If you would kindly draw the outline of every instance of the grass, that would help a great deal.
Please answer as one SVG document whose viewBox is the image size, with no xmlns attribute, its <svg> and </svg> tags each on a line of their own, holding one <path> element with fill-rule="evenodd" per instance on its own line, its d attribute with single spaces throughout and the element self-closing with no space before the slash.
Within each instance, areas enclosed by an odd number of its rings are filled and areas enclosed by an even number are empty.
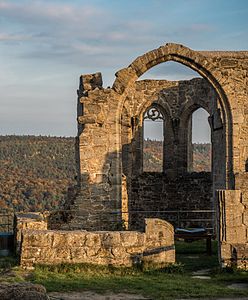
<svg viewBox="0 0 248 300">
<path fill-rule="evenodd" d="M 239 291 L 227 289 L 226 285 L 230 279 L 225 273 L 225 280 L 222 280 L 220 275 L 213 279 L 207 280 L 193 279 L 187 272 L 182 274 L 172 273 L 168 274 L 166 269 L 158 271 L 141 271 L 137 270 L 131 273 L 130 270 L 111 269 L 109 272 L 101 270 L 97 272 L 91 270 L 89 273 L 82 271 L 78 265 L 78 272 L 73 268 L 71 271 L 69 267 L 65 273 L 52 270 L 39 266 L 35 271 L 33 275 L 32 282 L 44 284 L 48 291 L 91 290 L 101 293 L 108 291 L 117 292 L 125 292 L 142 294 L 154 299 L 196 298 L 230 296 L 248 296 L 248 291 Z"/>
<path fill-rule="evenodd" d="M 208 268 L 213 269 L 217 269 L 219 266 L 218 258 L 217 253 L 217 242 L 215 241 L 212 242 L 212 252 L 214 254 L 210 256 L 206 255 L 206 246 L 204 241 L 200 240 L 201 241 L 195 241 L 191 243 L 186 243 L 181 241 L 177 241 L 175 247 L 176 245 L 176 260 L 184 265 L 185 271 L 192 272 L 201 269 Z"/>
<path fill-rule="evenodd" d="M 13 256 L 9 256 L 7 257 L 0 257 L 0 271 L 4 269 L 12 268 L 13 267 L 17 265 L 17 258 Z"/>
<path fill-rule="evenodd" d="M 37 266 L 36 269 L 29 274 L 28 280 L 32 282 L 42 284 L 46 287 L 48 291 L 76 291 L 91 290 L 100 293 L 105 293 L 109 291 L 116 292 L 124 292 L 141 294 L 152 299 L 204 298 L 225 297 L 233 297 L 248 296 L 248 290 L 234 290 L 227 288 L 227 285 L 236 282 L 244 282 L 248 283 L 248 272 L 226 270 L 220 271 L 218 267 L 218 263 L 216 253 L 216 245 L 214 245 L 214 255 L 209 257 L 204 253 L 205 247 L 204 243 L 200 242 L 194 242 L 189 244 L 180 242 L 176 244 L 178 264 L 167 266 L 169 267 L 159 270 L 145 270 L 141 268 L 117 268 L 110 266 L 97 266 L 82 264 L 70 265 L 66 264 L 54 266 Z M 210 280 L 193 279 L 191 275 L 194 270 L 210 267 L 212 271 Z M 17 267 L 15 267 L 16 272 L 21 276 L 21 270 Z"/>
<path fill-rule="evenodd" d="M 8 256 L 10 257 L 0 257 L 0 283 L 3 282 L 21 282 L 25 281 L 25 272 L 22 270 L 17 266 L 18 262 L 18 261 L 17 257 L 13 256 Z"/>
</svg>

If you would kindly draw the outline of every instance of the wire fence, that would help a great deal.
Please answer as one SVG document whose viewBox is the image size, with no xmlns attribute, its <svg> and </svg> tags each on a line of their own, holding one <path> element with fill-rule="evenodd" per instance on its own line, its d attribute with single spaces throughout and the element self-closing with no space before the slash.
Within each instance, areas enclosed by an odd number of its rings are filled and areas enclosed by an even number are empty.
<svg viewBox="0 0 248 300">
<path fill-rule="evenodd" d="M 1 209 L 0 212 L 0 232 L 4 232 L 5 233 L 9 232 L 13 232 L 13 225 L 14 215 L 14 211 L 9 209 Z"/>
<path fill-rule="evenodd" d="M 139 229 L 144 226 L 144 222 L 145 218 L 158 218 L 169 222 L 176 228 L 197 228 L 201 227 L 206 229 L 210 233 L 214 234 L 217 231 L 215 230 L 216 224 L 216 218 L 214 210 L 173 210 L 155 211 L 149 210 L 151 211 L 145 211 L 139 210 L 141 211 L 137 211 L 123 212 L 121 213 L 122 221 L 126 228 L 132 230 Z"/>
<path fill-rule="evenodd" d="M 60 210 L 57 215 L 62 216 L 70 214 L 73 217 L 81 218 L 83 224 L 93 221 L 97 226 L 98 230 L 105 230 L 107 224 L 112 225 L 113 230 L 144 230 L 145 222 L 145 218 L 156 218 L 168 221 L 176 228 L 197 228 L 201 227 L 206 229 L 210 233 L 215 234 L 216 219 L 214 210 L 168 210 L 158 211 L 152 210 L 146 211 L 142 210 L 122 211 L 119 210 L 104 212 L 85 213 L 84 215 L 78 216 L 79 211 L 65 210 Z M 0 212 L 0 232 L 13 232 L 13 227 L 14 213 L 12 210 L 2 209 Z M 56 219 L 54 212 L 52 212 L 50 219 L 50 223 L 57 224 L 55 223 L 67 222 L 66 218 L 63 220 Z M 54 225 L 52 227 L 57 228 Z"/>
<path fill-rule="evenodd" d="M 215 217 L 215 211 L 213 210 L 166 210 L 164 211 L 149 211 L 147 212 L 143 211 L 133 212 L 136 216 L 139 215 L 144 215 L 147 217 L 155 217 L 160 218 L 166 220 L 174 225 L 174 227 L 180 227 L 184 228 L 189 227 L 204 227 L 209 230 L 213 230 Z"/>
</svg>

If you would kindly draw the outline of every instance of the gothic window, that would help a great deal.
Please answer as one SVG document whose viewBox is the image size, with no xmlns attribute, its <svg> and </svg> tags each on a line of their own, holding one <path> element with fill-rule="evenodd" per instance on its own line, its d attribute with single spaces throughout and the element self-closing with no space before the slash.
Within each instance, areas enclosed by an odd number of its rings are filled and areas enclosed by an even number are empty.
<svg viewBox="0 0 248 300">
<path fill-rule="evenodd" d="M 211 132 L 208 120 L 209 114 L 204 108 L 200 108 L 194 111 L 189 121 L 189 132 L 188 155 L 188 172 L 211 172 L 212 149 L 211 138 Z"/>
<path fill-rule="evenodd" d="M 163 158 L 164 126 L 164 117 L 159 106 L 152 105 L 152 106 L 148 108 L 145 112 L 143 116 L 143 172 L 163 172 Z"/>
</svg>

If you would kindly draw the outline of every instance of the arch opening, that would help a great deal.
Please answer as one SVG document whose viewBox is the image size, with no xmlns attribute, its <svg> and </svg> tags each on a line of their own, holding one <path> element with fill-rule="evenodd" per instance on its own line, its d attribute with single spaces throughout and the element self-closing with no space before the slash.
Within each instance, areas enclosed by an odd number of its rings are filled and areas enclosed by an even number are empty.
<svg viewBox="0 0 248 300">
<path fill-rule="evenodd" d="M 207 81 L 213 89 L 218 98 L 218 105 L 221 110 L 225 142 L 225 173 L 224 177 L 225 185 L 221 184 L 221 188 L 228 189 L 234 189 L 233 159 L 232 134 L 232 116 L 229 102 L 222 87 L 222 77 L 221 73 L 215 71 L 215 69 L 211 62 L 202 54 L 200 52 L 194 51 L 182 45 L 172 43 L 168 43 L 139 57 L 131 63 L 127 69 L 123 69 L 116 73 L 117 77 L 113 85 L 113 89 L 118 93 L 122 95 L 122 102 L 119 103 L 120 111 L 122 106 L 125 101 L 126 97 L 133 88 L 138 79 L 153 67 L 165 62 L 176 62 L 190 68 L 191 70 L 195 71 Z M 220 184 L 217 184 L 218 188 L 220 188 Z"/>
<path fill-rule="evenodd" d="M 143 115 L 143 172 L 163 172 L 163 158 L 165 150 L 164 147 L 164 134 L 165 122 L 163 114 L 160 107 L 153 105 L 147 109 Z"/>
<path fill-rule="evenodd" d="M 151 79 L 156 80 L 164 80 L 164 79 L 172 81 L 187 80 L 189 80 L 193 78 L 202 78 L 202 76 L 198 73 L 190 68 L 189 68 L 182 64 L 175 61 L 169 61 L 158 64 L 146 71 L 146 72 L 137 79 L 138 81 L 143 80 L 147 80 Z"/>
<path fill-rule="evenodd" d="M 191 115 L 189 119 L 188 128 L 188 162 L 187 166 L 188 168 L 188 172 L 212 172 L 212 148 L 211 129 L 209 123 L 209 114 L 206 110 L 202 108 L 198 108 L 198 109 L 194 111 Z"/>
<path fill-rule="evenodd" d="M 218 81 L 199 61 L 195 62 L 190 58 L 173 54 L 159 60 L 154 60 L 138 70 L 136 61 L 128 67 L 135 70 L 135 76 L 130 80 L 126 81 L 126 86 L 123 91 L 123 101 L 127 100 L 132 110 L 131 114 L 135 116 L 137 122 L 130 143 L 132 151 L 132 174 L 128 183 L 128 203 L 131 228 L 135 228 L 137 219 L 154 216 L 166 219 L 175 224 L 174 216 L 170 211 L 186 210 L 191 211 L 193 207 L 202 210 L 213 211 L 213 191 L 217 188 L 225 188 L 231 184 L 230 173 L 232 162 L 229 156 L 231 152 L 226 145 L 230 143 L 231 121 L 228 102 Z M 202 171 L 209 174 L 196 177 L 192 176 L 189 171 L 189 160 L 188 156 L 189 150 L 189 120 L 193 113 L 199 109 L 204 109 L 209 116 L 209 127 L 212 134 L 214 148 L 218 139 L 217 134 L 212 131 L 217 125 L 217 114 L 221 125 L 221 129 L 218 134 L 222 136 L 221 145 L 221 151 L 215 150 L 212 157 L 217 158 L 221 155 L 223 159 L 216 164 L 208 163 L 212 166 Z M 142 155 L 143 149 L 141 140 L 144 136 L 144 112 L 153 105 L 160 105 L 165 113 L 163 141 L 163 170 L 153 177 L 146 178 L 143 167 L 144 163 Z M 198 76 L 192 79 L 188 78 L 176 82 L 157 79 L 148 79 L 145 75 L 145 69 L 149 71 L 150 67 L 169 61 L 173 61 L 193 70 L 197 71 Z M 213 231 L 215 226 L 211 216 L 201 218 L 211 220 L 203 225 Z M 202 226 L 196 221 L 192 221 L 192 217 L 182 226 Z M 175 207 L 169 199 L 180 199 Z M 221 163 L 221 172 L 216 172 L 219 163 Z M 204 200 L 197 201 L 202 192 Z M 137 211 L 142 211 L 144 215 L 137 216 Z M 225 153 L 227 148 L 230 153 Z M 173 191 L 173 195 L 167 191 Z M 157 213 L 151 214 L 152 210 Z M 192 90 L 196 87 L 196 92 Z"/>
</svg>

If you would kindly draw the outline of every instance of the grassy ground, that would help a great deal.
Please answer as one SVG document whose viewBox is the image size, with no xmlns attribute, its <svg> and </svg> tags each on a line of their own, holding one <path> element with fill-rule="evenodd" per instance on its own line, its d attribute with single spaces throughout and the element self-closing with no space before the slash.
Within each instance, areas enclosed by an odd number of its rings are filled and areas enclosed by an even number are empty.
<svg viewBox="0 0 248 300">
<path fill-rule="evenodd" d="M 184 265 L 184 267 L 185 271 L 189 272 L 189 273 L 197 270 L 206 268 L 217 269 L 219 266 L 218 258 L 217 253 L 217 242 L 215 241 L 212 242 L 212 249 L 213 255 L 210 256 L 206 255 L 206 247 L 205 242 L 201 240 L 202 241 L 197 241 L 190 243 L 186 243 L 181 241 L 177 241 L 176 244 L 176 258 L 177 262 L 179 262 Z"/>
<path fill-rule="evenodd" d="M 92 290 L 101 293 L 109 291 L 116 292 L 125 292 L 141 294 L 152 299 L 202 298 L 206 297 L 210 298 L 219 297 L 229 297 L 248 296 L 248 290 L 234 290 L 227 288 L 227 285 L 236 282 L 244 282 L 248 283 L 248 272 L 234 271 L 226 270 L 221 272 L 218 268 L 218 263 L 216 253 L 216 245 L 214 248 L 215 254 L 209 258 L 205 253 L 205 245 L 201 242 L 195 242 L 188 244 L 180 242 L 176 244 L 177 253 L 177 264 L 158 271 L 152 270 L 142 270 L 142 268 L 133 269 L 127 268 L 119 268 L 84 265 L 65 265 L 46 267 L 48 266 L 39 266 L 33 271 L 28 273 L 24 272 L 17 267 L 12 267 L 14 263 L 13 259 L 8 262 L 8 269 L 16 273 L 16 280 L 27 280 L 44 285 L 48 291 L 71 291 Z M 192 278 L 192 272 L 204 268 L 211 268 L 211 280 L 204 280 Z M 2 272 L 6 272 L 6 265 L 2 268 Z M 0 276 L 0 281 L 4 279 Z M 1 259 L 0 261 L 0 270 L 1 268 Z"/>
<path fill-rule="evenodd" d="M 122 291 L 132 293 L 142 294 L 151 298 L 152 299 L 166 299 L 189 298 L 219 297 L 226 296 L 236 297 L 239 296 L 248 296 L 248 292 L 231 290 L 226 287 L 228 282 L 233 282 L 232 276 L 229 274 L 225 276 L 224 280 L 220 275 L 210 280 L 193 279 L 187 274 L 169 274 L 162 272 L 153 272 L 137 273 L 131 275 L 127 273 L 122 275 L 113 273 L 107 274 L 98 274 L 100 273 L 89 274 L 82 272 L 77 273 L 70 271 L 66 273 L 48 272 L 44 271 L 44 269 L 40 269 L 35 272 L 32 282 L 44 284 L 49 291 L 88 290 L 93 290 L 100 293 L 108 291 L 117 292 Z M 240 279 L 242 276 L 244 281 L 244 276 L 235 275 L 235 280 Z"/>
</svg>

